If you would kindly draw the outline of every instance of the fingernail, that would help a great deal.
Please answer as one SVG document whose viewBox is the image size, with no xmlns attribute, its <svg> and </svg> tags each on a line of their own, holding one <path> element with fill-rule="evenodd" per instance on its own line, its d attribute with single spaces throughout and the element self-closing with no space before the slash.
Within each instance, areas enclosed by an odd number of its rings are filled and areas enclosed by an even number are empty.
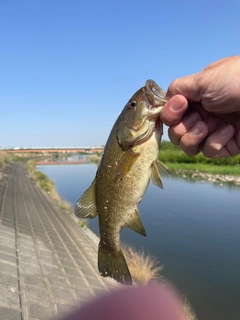
<svg viewBox="0 0 240 320">
<path fill-rule="evenodd" d="M 170 109 L 173 111 L 177 111 L 181 110 L 182 106 L 183 108 L 183 103 L 176 103 L 176 101 L 172 102 L 170 104 Z"/>
<path fill-rule="evenodd" d="M 193 136 L 195 136 L 201 133 L 202 129 L 200 125 L 198 124 L 196 124 L 196 125 L 192 127 L 189 131 Z"/>
<path fill-rule="evenodd" d="M 228 134 L 231 130 L 232 126 L 231 128 L 231 125 L 226 125 L 228 126 L 225 126 L 221 129 L 219 131 L 220 134 L 224 135 Z"/>
</svg>

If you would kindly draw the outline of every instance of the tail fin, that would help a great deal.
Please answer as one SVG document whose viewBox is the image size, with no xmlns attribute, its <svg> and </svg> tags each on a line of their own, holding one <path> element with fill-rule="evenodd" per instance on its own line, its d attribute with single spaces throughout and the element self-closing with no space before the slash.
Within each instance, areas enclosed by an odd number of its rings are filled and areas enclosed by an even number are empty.
<svg viewBox="0 0 240 320">
<path fill-rule="evenodd" d="M 98 267 L 100 274 L 104 277 L 111 277 L 115 279 L 116 281 L 125 285 L 132 285 L 132 280 L 126 261 L 122 252 L 121 249 L 118 251 L 113 253 L 108 251 L 104 248 L 102 248 L 101 243 L 100 241 L 99 245 L 98 258 Z"/>
</svg>

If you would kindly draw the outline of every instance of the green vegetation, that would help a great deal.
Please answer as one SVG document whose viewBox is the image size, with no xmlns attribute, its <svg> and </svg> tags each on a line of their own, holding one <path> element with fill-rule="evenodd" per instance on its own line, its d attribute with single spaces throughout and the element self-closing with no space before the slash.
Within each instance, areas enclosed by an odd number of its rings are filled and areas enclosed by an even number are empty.
<svg viewBox="0 0 240 320">
<path fill-rule="evenodd" d="M 36 160 L 34 159 L 27 161 L 27 168 L 31 178 L 36 181 L 40 188 L 41 188 L 52 196 L 55 201 L 56 199 L 58 203 L 61 200 L 55 189 L 55 185 L 54 184 L 48 177 L 48 176 L 43 173 L 39 171 L 36 171 L 35 167 L 36 163 Z"/>
<path fill-rule="evenodd" d="M 27 162 L 27 169 L 31 178 L 36 181 L 36 182 L 40 188 L 41 188 L 52 196 L 52 197 L 56 202 L 59 208 L 63 210 L 68 212 L 71 216 L 75 216 L 74 215 L 71 204 L 66 201 L 59 196 L 55 188 L 55 186 L 54 182 L 49 179 L 47 175 L 35 169 L 36 164 L 36 160 L 32 159 Z M 85 228 L 87 223 L 85 219 L 80 219 L 79 218 L 78 223 L 81 227 Z"/>
<path fill-rule="evenodd" d="M 196 170 L 209 173 L 217 174 L 240 175 L 240 155 L 235 156 L 233 157 L 217 159 L 213 159 L 207 158 L 201 153 L 195 156 L 188 156 L 181 150 L 179 146 L 174 146 L 171 142 L 163 141 L 160 149 L 159 156 L 159 160 L 161 161 L 172 170 L 173 174 L 178 170 Z"/>
<path fill-rule="evenodd" d="M 53 193 L 54 183 L 48 179 L 47 175 L 46 175 L 43 173 L 39 171 L 35 171 L 35 178 L 41 188 L 47 192 L 51 193 L 51 194 Z"/>
<path fill-rule="evenodd" d="M 36 161 L 37 160 L 33 159 L 28 161 L 26 166 L 28 171 L 31 176 L 34 174 Z"/>
<path fill-rule="evenodd" d="M 0 153 L 0 168 L 2 168 L 7 164 L 13 162 L 19 161 L 23 161 L 26 160 L 22 157 L 18 155 L 14 154 L 10 154 L 6 152 L 2 151 Z"/>
<path fill-rule="evenodd" d="M 198 171 L 206 173 L 215 174 L 227 175 L 240 176 L 240 166 L 212 165 L 205 164 L 201 163 L 194 164 L 182 163 L 164 163 L 172 172 L 174 176 L 175 173 L 179 175 L 183 170 L 186 174 L 186 170 L 190 173 L 194 171 Z"/>
<path fill-rule="evenodd" d="M 7 153 L 3 152 L 0 152 L 0 168 L 4 167 L 4 166 L 7 162 L 8 160 L 7 155 L 8 157 Z"/>
</svg>

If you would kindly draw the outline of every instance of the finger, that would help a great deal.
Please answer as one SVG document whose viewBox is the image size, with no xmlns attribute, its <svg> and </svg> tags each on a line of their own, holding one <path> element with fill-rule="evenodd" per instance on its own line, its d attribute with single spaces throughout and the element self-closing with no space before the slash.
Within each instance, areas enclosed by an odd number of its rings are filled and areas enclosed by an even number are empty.
<svg viewBox="0 0 240 320">
<path fill-rule="evenodd" d="M 232 156 L 232 155 L 231 151 L 227 148 L 229 147 L 229 143 L 234 135 L 235 130 L 234 130 L 233 126 L 228 124 L 228 125 L 223 126 L 218 130 L 211 134 L 207 139 L 203 146 L 203 150 L 202 151 L 205 156 L 209 158 L 219 158 Z"/>
<path fill-rule="evenodd" d="M 201 119 L 200 115 L 197 112 L 193 111 L 189 111 L 184 117 L 181 122 L 176 125 L 169 128 L 168 132 L 169 138 L 173 144 L 178 145 L 179 145 L 181 139 L 194 125 L 197 121 L 201 120 Z"/>
<path fill-rule="evenodd" d="M 183 96 L 190 101 L 199 102 L 201 101 L 202 94 L 204 90 L 204 88 L 199 80 L 199 73 L 181 78 L 178 78 L 173 81 L 170 85 L 167 91 L 166 98 L 170 98 L 177 94 L 183 95 Z"/>
<path fill-rule="evenodd" d="M 172 97 L 165 105 L 161 112 L 160 117 L 164 124 L 168 126 L 171 126 L 177 124 L 182 118 L 186 111 L 188 107 L 188 102 L 186 98 L 180 95 L 175 95 L 177 96 Z"/>
<path fill-rule="evenodd" d="M 170 287 L 155 285 L 149 286 L 124 288 L 108 292 L 107 294 L 101 295 L 94 300 L 87 303 L 79 309 L 74 311 L 70 314 L 63 318 L 63 320 L 76 320 L 83 319 L 88 320 L 97 319 L 101 320 L 112 319 L 118 320 L 133 319 L 143 320 L 147 319 L 156 320 L 166 319 L 185 320 L 186 316 L 183 311 L 182 302 L 176 293 Z"/>
<path fill-rule="evenodd" d="M 204 140 L 208 133 L 208 128 L 206 124 L 202 121 L 197 121 L 188 132 L 184 135 L 183 136 L 180 141 L 180 146 L 185 153 L 190 156 L 193 156 L 197 154 L 201 151 L 201 144 L 203 140 Z"/>
</svg>

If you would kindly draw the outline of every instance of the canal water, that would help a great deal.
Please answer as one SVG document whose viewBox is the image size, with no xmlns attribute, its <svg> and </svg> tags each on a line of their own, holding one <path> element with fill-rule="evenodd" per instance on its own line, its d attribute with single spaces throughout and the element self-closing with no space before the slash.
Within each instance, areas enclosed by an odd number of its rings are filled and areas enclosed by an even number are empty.
<svg viewBox="0 0 240 320">
<path fill-rule="evenodd" d="M 140 249 L 144 248 L 145 252 L 156 257 L 164 268 L 161 274 L 186 297 L 195 310 L 199 320 L 240 320 L 240 188 L 232 186 L 221 186 L 199 181 L 189 181 L 173 177 L 163 177 L 164 191 L 151 184 L 139 206 L 141 219 L 146 230 L 147 238 L 143 237 L 128 229 L 122 229 L 121 240 Z M 94 178 L 98 166 L 91 164 L 83 164 L 81 165 L 50 165 L 38 166 L 37 169 L 45 173 L 55 182 L 58 193 L 74 206 L 80 196 L 90 184 Z M 98 222 L 96 218 L 88 221 L 89 228 L 98 235 Z"/>
</svg>

